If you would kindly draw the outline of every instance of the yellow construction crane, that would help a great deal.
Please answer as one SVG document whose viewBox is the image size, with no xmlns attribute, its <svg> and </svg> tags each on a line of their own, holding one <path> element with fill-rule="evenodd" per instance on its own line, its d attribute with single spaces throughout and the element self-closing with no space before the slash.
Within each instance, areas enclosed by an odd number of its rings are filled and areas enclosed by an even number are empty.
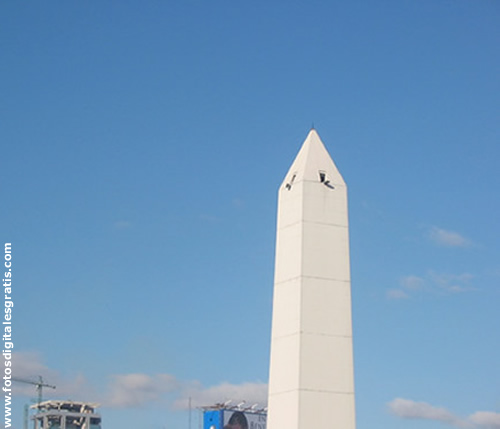
<svg viewBox="0 0 500 429">
<path fill-rule="evenodd" d="M 38 396 L 38 400 L 37 407 L 40 408 L 40 405 L 42 401 L 42 391 L 43 387 L 46 387 L 54 389 L 57 387 L 44 382 L 42 376 L 38 376 L 38 381 L 34 381 L 26 379 L 12 377 L 13 382 L 14 381 L 35 385 Z"/>
</svg>

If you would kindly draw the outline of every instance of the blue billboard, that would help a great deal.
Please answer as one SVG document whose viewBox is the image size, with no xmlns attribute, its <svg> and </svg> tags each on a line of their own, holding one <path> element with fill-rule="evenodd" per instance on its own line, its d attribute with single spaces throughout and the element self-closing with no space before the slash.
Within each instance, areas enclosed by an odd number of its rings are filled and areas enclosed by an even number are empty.
<svg viewBox="0 0 500 429">
<path fill-rule="evenodd" d="M 267 415 L 263 413 L 254 412 L 250 412 L 242 410 L 226 409 L 220 409 L 218 410 L 208 410 L 204 411 L 204 429 L 266 429 Z"/>
</svg>

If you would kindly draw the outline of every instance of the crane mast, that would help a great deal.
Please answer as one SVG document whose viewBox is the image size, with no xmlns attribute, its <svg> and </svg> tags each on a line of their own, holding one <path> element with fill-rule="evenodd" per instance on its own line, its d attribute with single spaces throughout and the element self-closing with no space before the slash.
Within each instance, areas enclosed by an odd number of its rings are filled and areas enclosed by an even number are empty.
<svg viewBox="0 0 500 429">
<path fill-rule="evenodd" d="M 42 401 L 42 391 L 43 387 L 51 388 L 52 389 L 56 389 L 56 386 L 51 385 L 44 382 L 42 376 L 38 376 L 38 381 L 34 381 L 26 379 L 13 377 L 12 378 L 13 381 L 34 385 L 36 388 L 38 400 L 37 401 L 37 406 L 39 410 L 40 406 L 40 405 Z"/>
</svg>

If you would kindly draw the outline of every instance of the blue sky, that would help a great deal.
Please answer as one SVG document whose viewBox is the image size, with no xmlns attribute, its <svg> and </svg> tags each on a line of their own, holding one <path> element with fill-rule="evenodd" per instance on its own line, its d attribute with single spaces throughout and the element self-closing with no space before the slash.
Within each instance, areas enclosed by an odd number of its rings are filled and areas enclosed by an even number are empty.
<svg viewBox="0 0 500 429">
<path fill-rule="evenodd" d="M 0 172 L 2 203 L 0 218 L 2 240 L 13 244 L 15 374 L 22 377 L 42 376 L 58 388 L 45 397 L 100 401 L 105 428 L 188 428 L 188 397 L 196 407 L 227 399 L 264 402 L 268 372 L 277 189 L 313 122 L 349 186 L 356 397 L 358 429 L 500 428 L 499 314 L 500 248 L 499 102 L 500 4 L 496 1 L 253 1 L 44 1 L 2 2 L 0 19 L 1 139 Z M 15 428 L 22 428 L 22 407 L 36 396 L 30 385 L 16 386 Z M 193 428 L 198 428 L 198 413 L 193 412 Z"/>
</svg>

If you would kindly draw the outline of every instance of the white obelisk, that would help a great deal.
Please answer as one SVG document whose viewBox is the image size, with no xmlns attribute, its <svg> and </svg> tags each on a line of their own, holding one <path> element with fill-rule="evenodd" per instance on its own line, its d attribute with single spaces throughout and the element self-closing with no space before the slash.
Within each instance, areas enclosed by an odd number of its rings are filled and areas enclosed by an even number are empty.
<svg viewBox="0 0 500 429">
<path fill-rule="evenodd" d="M 345 183 L 316 131 L 311 129 L 279 190 L 278 216 L 272 330 L 267 429 L 355 429 L 355 416 L 349 254 L 347 192 Z"/>
</svg>

